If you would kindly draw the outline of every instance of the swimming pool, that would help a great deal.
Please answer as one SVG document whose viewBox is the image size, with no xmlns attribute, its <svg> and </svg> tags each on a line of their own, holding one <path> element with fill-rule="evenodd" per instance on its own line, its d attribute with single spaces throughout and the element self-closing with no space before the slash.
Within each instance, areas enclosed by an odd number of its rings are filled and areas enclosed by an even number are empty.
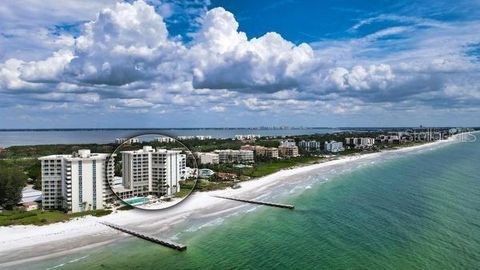
<svg viewBox="0 0 480 270">
<path fill-rule="evenodd" d="M 124 200 L 124 202 L 130 205 L 132 205 L 148 203 L 149 199 L 147 198 L 142 197 L 138 197 L 136 198 L 128 199 Z"/>
</svg>

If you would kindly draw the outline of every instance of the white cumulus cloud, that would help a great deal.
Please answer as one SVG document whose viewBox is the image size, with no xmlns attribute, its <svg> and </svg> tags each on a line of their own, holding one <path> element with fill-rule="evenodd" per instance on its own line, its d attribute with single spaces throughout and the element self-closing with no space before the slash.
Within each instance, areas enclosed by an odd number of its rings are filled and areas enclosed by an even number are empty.
<svg viewBox="0 0 480 270">
<path fill-rule="evenodd" d="M 76 39 L 75 52 L 75 57 L 67 67 L 67 73 L 73 80 L 94 84 L 121 85 L 141 80 L 147 80 L 166 72 L 172 72 L 176 70 L 177 63 L 181 57 L 179 53 L 183 50 L 182 44 L 168 40 L 168 31 L 162 17 L 155 12 L 154 8 L 141 1 L 137 1 L 132 4 L 124 3 L 117 3 L 115 7 L 102 10 L 95 20 L 86 24 L 82 35 Z"/>
<path fill-rule="evenodd" d="M 342 67 L 338 67 L 330 70 L 327 80 L 332 83 L 338 89 L 344 90 L 348 89 L 357 90 L 372 90 L 385 89 L 394 81 L 395 77 L 390 66 L 383 64 L 378 65 L 371 65 L 367 67 L 361 66 L 355 66 L 350 70 Z"/>
<path fill-rule="evenodd" d="M 207 12 L 202 22 L 202 26 L 194 36 L 194 45 L 191 49 L 190 54 L 194 67 L 193 85 L 197 88 L 222 89 L 227 88 L 242 91 L 252 91 L 263 90 L 272 92 L 294 87 L 298 85 L 299 81 L 310 68 L 314 61 L 314 53 L 310 46 L 306 44 L 296 45 L 282 38 L 278 33 L 270 32 L 258 38 L 248 39 L 245 33 L 238 31 L 238 23 L 232 14 L 222 8 L 216 8 Z"/>
</svg>

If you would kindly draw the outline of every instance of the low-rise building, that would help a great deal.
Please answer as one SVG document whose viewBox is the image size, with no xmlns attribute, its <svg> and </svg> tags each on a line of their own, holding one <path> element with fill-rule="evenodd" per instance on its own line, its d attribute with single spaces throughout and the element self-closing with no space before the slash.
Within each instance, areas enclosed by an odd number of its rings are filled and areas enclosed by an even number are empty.
<svg viewBox="0 0 480 270">
<path fill-rule="evenodd" d="M 177 139 L 182 140 L 191 140 L 195 139 L 195 136 L 177 136 Z"/>
<path fill-rule="evenodd" d="M 126 144 L 130 144 L 139 143 L 139 139 L 137 138 L 116 138 L 115 142 L 117 143 L 115 144 L 121 144 L 125 143 Z"/>
<path fill-rule="evenodd" d="M 400 143 L 400 136 L 397 134 L 391 134 L 387 135 L 381 135 L 376 138 L 376 141 L 380 143 Z"/>
<path fill-rule="evenodd" d="M 281 140 L 280 142 L 280 146 L 282 146 L 291 147 L 296 146 L 295 140 L 291 139 L 287 139 L 285 140 Z"/>
<path fill-rule="evenodd" d="M 219 162 L 222 163 L 253 163 L 254 161 L 254 152 L 251 150 L 235 150 L 227 149 L 225 150 L 215 150 L 215 151 L 219 156 Z"/>
<path fill-rule="evenodd" d="M 250 150 L 255 152 L 256 145 L 255 147 L 255 145 L 245 144 L 247 145 L 242 145 L 240 148 L 240 150 Z"/>
<path fill-rule="evenodd" d="M 217 176 L 220 180 L 225 181 L 229 180 L 233 180 L 237 178 L 237 175 L 232 173 L 221 172 L 217 172 Z"/>
<path fill-rule="evenodd" d="M 213 138 L 212 136 L 204 135 L 198 135 L 192 136 L 194 135 L 191 135 L 187 136 L 177 136 L 177 139 L 182 140 L 196 140 L 194 139 L 201 140 L 209 140 Z"/>
<path fill-rule="evenodd" d="M 345 150 L 343 146 L 343 142 L 337 142 L 333 140 L 332 141 L 324 143 L 324 149 L 329 152 L 335 153 L 340 152 Z"/>
<path fill-rule="evenodd" d="M 219 155 L 218 153 L 200 152 L 196 152 L 197 160 L 199 163 L 200 164 L 219 164 Z"/>
<path fill-rule="evenodd" d="M 254 140 L 261 137 L 260 135 L 252 134 L 249 134 L 245 135 L 235 135 L 234 138 L 236 140 Z"/>
<path fill-rule="evenodd" d="M 33 201 L 27 201 L 29 202 L 25 202 L 21 203 L 21 205 L 25 211 L 30 211 L 37 210 L 39 208 L 39 204 L 37 202 Z"/>
<path fill-rule="evenodd" d="M 200 135 L 195 136 L 196 139 L 201 140 L 208 140 L 212 139 L 212 136 Z"/>
<path fill-rule="evenodd" d="M 155 138 L 156 143 L 157 142 L 164 143 L 174 143 L 177 141 L 173 138 L 165 136 L 162 136 L 160 137 Z"/>
<path fill-rule="evenodd" d="M 31 202 L 41 202 L 42 198 L 42 191 L 33 189 L 33 187 L 32 186 L 28 186 L 22 189 L 22 197 L 20 203 Z"/>
</svg>

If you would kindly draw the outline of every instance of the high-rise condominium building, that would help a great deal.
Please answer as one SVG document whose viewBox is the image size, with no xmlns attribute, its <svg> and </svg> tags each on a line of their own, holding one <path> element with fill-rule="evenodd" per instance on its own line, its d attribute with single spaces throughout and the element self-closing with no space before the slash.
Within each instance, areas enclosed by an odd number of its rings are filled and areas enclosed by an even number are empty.
<svg viewBox="0 0 480 270">
<path fill-rule="evenodd" d="M 309 141 L 308 141 L 303 140 L 299 142 L 299 147 L 300 147 L 308 151 L 315 150 L 320 150 L 321 146 L 321 143 L 313 140 Z"/>
<path fill-rule="evenodd" d="M 144 197 L 149 195 L 162 196 L 170 196 L 180 191 L 180 181 L 185 179 L 186 161 L 186 155 L 181 152 L 176 150 L 154 149 L 150 146 L 145 146 L 141 149 L 132 151 L 122 151 L 122 166 L 123 176 L 122 187 L 115 187 L 115 193 L 124 199 L 139 196 Z"/>
<path fill-rule="evenodd" d="M 351 147 L 358 148 L 363 148 L 372 147 L 375 143 L 375 138 L 366 137 L 362 137 L 360 138 L 346 138 L 345 140 L 347 145 Z"/>
<path fill-rule="evenodd" d="M 42 205 L 43 209 L 64 209 L 70 212 L 79 212 L 89 210 L 103 209 L 108 202 L 112 197 L 112 193 L 109 186 L 109 181 L 113 180 L 114 166 L 114 161 L 113 157 L 108 160 L 109 154 L 99 153 L 91 153 L 90 150 L 84 149 L 70 155 L 52 155 L 40 157 L 41 164 L 42 186 Z"/>
<path fill-rule="evenodd" d="M 334 153 L 340 152 L 345 150 L 342 142 L 338 142 L 331 140 L 333 141 L 328 142 L 328 141 L 324 143 L 324 147 L 326 151 Z"/>
</svg>

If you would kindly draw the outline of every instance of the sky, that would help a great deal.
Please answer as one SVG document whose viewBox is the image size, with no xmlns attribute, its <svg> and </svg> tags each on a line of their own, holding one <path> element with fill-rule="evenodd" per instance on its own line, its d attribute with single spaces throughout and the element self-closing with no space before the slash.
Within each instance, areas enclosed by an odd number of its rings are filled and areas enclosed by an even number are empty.
<svg viewBox="0 0 480 270">
<path fill-rule="evenodd" d="M 4 2 L 0 7 L 0 128 L 75 128 L 206 127 L 308 126 L 327 127 L 385 126 L 480 126 L 480 1 L 407 1 L 301 0 L 226 1 L 204 0 L 183 1 L 161 0 L 118 1 L 79 0 L 21 0 Z"/>
</svg>

